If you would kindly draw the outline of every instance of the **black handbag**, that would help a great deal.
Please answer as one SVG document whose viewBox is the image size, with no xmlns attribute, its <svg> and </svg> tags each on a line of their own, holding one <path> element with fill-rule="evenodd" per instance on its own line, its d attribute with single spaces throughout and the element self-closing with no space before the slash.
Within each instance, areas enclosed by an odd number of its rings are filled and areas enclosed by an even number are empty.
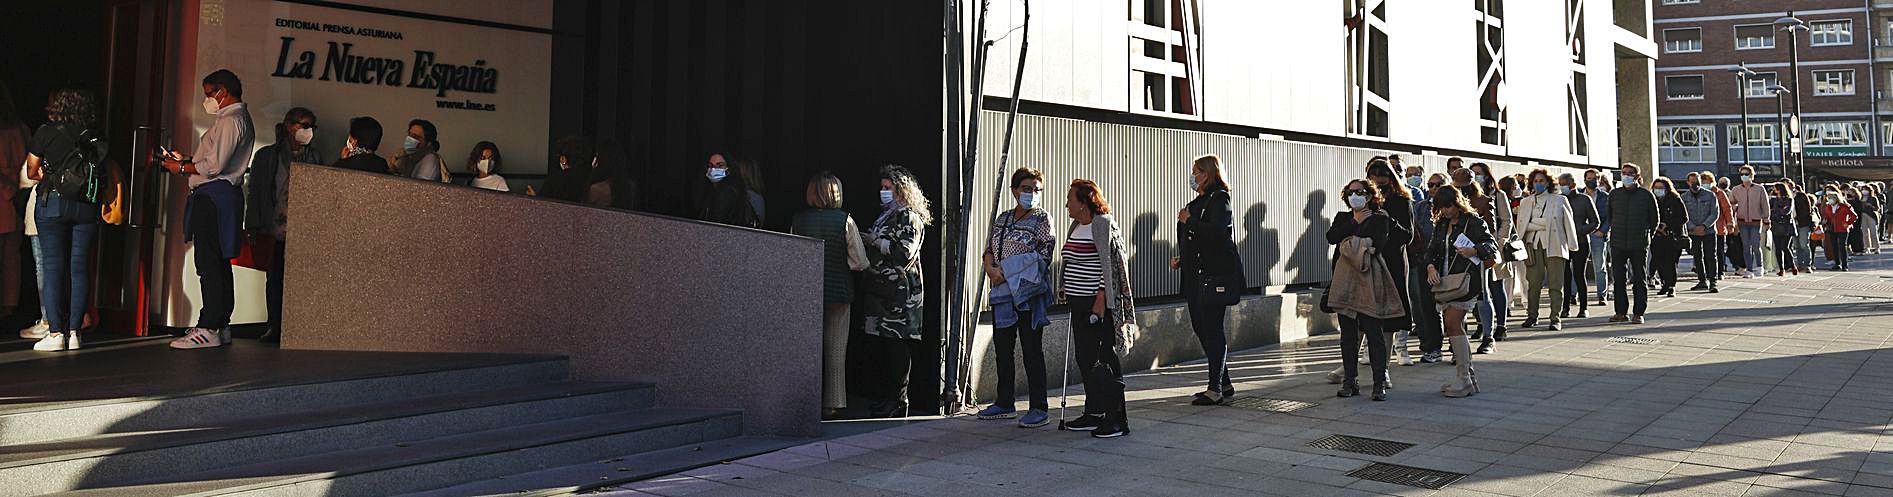
<svg viewBox="0 0 1893 497">
<path fill-rule="evenodd" d="M 1524 261 L 1527 257 L 1525 245 L 1522 241 L 1514 239 L 1506 242 L 1500 246 L 1500 254 L 1501 262 L 1513 262 Z"/>
<path fill-rule="evenodd" d="M 1233 306 L 1239 303 L 1242 290 L 1241 277 L 1232 278 L 1224 276 L 1204 274 L 1198 274 L 1198 298 L 1207 303 L 1219 304 L 1225 306 Z"/>
</svg>

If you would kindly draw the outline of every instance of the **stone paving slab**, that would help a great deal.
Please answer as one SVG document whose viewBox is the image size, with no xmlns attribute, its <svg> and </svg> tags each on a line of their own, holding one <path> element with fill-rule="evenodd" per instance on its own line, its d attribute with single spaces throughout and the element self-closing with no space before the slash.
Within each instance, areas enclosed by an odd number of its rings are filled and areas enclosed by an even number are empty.
<svg viewBox="0 0 1893 497">
<path fill-rule="evenodd" d="M 1515 329 L 1494 354 L 1475 356 L 1483 393 L 1467 399 L 1442 398 L 1434 386 L 1450 381 L 1451 365 L 1393 366 L 1396 388 L 1387 402 L 1335 398 L 1323 375 L 1340 362 L 1334 336 L 1237 353 L 1230 363 L 1239 394 L 1319 403 L 1292 413 L 1187 405 L 1205 373 L 1201 363 L 1160 368 L 1127 378 L 1132 435 L 1111 440 L 961 416 L 922 422 L 807 445 L 603 491 L 599 495 L 646 496 L 783 495 L 865 496 L 1108 495 L 1461 496 L 1893 496 L 1893 351 L 1893 257 L 1858 257 L 1855 272 L 1724 280 L 1721 294 L 1681 291 L 1676 298 L 1653 298 L 1647 325 L 1609 325 L 1593 301 L 1592 318 L 1566 320 L 1563 332 Z M 1468 474 L 1439 491 L 1347 477 L 1348 472 L 1377 461 Z M 1305 443 L 1332 434 L 1346 434 L 1416 444 L 1388 458 L 1311 448 Z M 1617 337 L 1655 339 L 1653 345 L 1609 341 Z M 1082 393 L 1074 386 L 1073 408 L 1082 404 Z"/>
</svg>

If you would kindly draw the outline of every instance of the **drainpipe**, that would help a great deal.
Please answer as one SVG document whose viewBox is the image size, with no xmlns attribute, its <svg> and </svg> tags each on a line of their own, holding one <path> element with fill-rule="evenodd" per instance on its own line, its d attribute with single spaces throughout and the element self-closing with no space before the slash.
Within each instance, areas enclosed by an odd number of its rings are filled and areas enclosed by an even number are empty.
<svg viewBox="0 0 1893 497">
<path fill-rule="evenodd" d="M 1868 156 L 1884 156 L 1883 150 L 1885 139 L 1883 135 L 1880 113 L 1878 109 L 1878 104 L 1881 98 L 1880 91 L 1877 87 L 1877 76 L 1880 66 L 1877 60 L 1877 46 L 1875 38 L 1877 17 L 1873 4 L 1873 0 L 1863 0 L 1863 4 L 1866 9 L 1866 33 L 1867 57 L 1869 68 L 1869 107 L 1871 114 L 1870 144 L 1872 148 Z"/>
</svg>

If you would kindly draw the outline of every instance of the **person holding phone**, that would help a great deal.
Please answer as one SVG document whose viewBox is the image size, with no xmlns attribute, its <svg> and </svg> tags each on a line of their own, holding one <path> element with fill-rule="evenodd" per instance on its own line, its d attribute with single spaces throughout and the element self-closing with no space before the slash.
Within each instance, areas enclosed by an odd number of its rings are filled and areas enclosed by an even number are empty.
<svg viewBox="0 0 1893 497">
<path fill-rule="evenodd" d="M 203 301 L 197 324 L 184 335 L 169 345 L 177 349 L 219 348 L 230 343 L 229 319 L 234 308 L 234 284 L 230 260 L 239 254 L 239 227 L 241 220 L 242 196 L 238 183 L 250 167 L 254 138 L 254 127 L 246 105 L 242 100 L 242 82 L 228 69 L 219 69 L 202 80 L 204 110 L 216 118 L 202 135 L 192 158 L 173 151 L 162 164 L 166 170 L 186 177 L 191 190 L 186 207 L 186 241 L 195 244 L 194 260 L 200 281 Z"/>
</svg>

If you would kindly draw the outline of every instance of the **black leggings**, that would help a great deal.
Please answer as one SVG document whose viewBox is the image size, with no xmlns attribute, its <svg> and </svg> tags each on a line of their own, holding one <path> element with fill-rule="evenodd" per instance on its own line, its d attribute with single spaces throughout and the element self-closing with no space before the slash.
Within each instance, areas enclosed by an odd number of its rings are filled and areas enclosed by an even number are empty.
<svg viewBox="0 0 1893 497">
<path fill-rule="evenodd" d="M 1099 323 L 1088 322 L 1092 314 L 1083 306 L 1072 306 L 1072 314 L 1070 324 L 1075 354 L 1077 361 L 1075 365 L 1084 378 L 1087 401 L 1083 411 L 1087 414 L 1099 414 L 1122 413 L 1126 410 L 1124 395 L 1125 385 L 1122 378 L 1122 366 L 1115 350 L 1116 335 L 1113 320 L 1109 315 L 1099 316 Z"/>
<path fill-rule="evenodd" d="M 908 381 L 912 366 L 912 344 L 909 340 L 886 337 L 871 333 L 857 334 L 863 355 L 860 359 L 866 376 L 858 381 L 868 390 L 862 394 L 873 402 L 869 409 L 876 414 L 887 414 L 891 411 L 897 411 L 900 416 L 905 416 Z"/>
<path fill-rule="evenodd" d="M 1224 324 L 1227 307 L 1218 303 L 1190 302 L 1188 306 L 1192 327 L 1199 341 L 1207 359 L 1207 390 L 1221 392 L 1233 389 L 1227 366 L 1227 338 Z"/>
</svg>

